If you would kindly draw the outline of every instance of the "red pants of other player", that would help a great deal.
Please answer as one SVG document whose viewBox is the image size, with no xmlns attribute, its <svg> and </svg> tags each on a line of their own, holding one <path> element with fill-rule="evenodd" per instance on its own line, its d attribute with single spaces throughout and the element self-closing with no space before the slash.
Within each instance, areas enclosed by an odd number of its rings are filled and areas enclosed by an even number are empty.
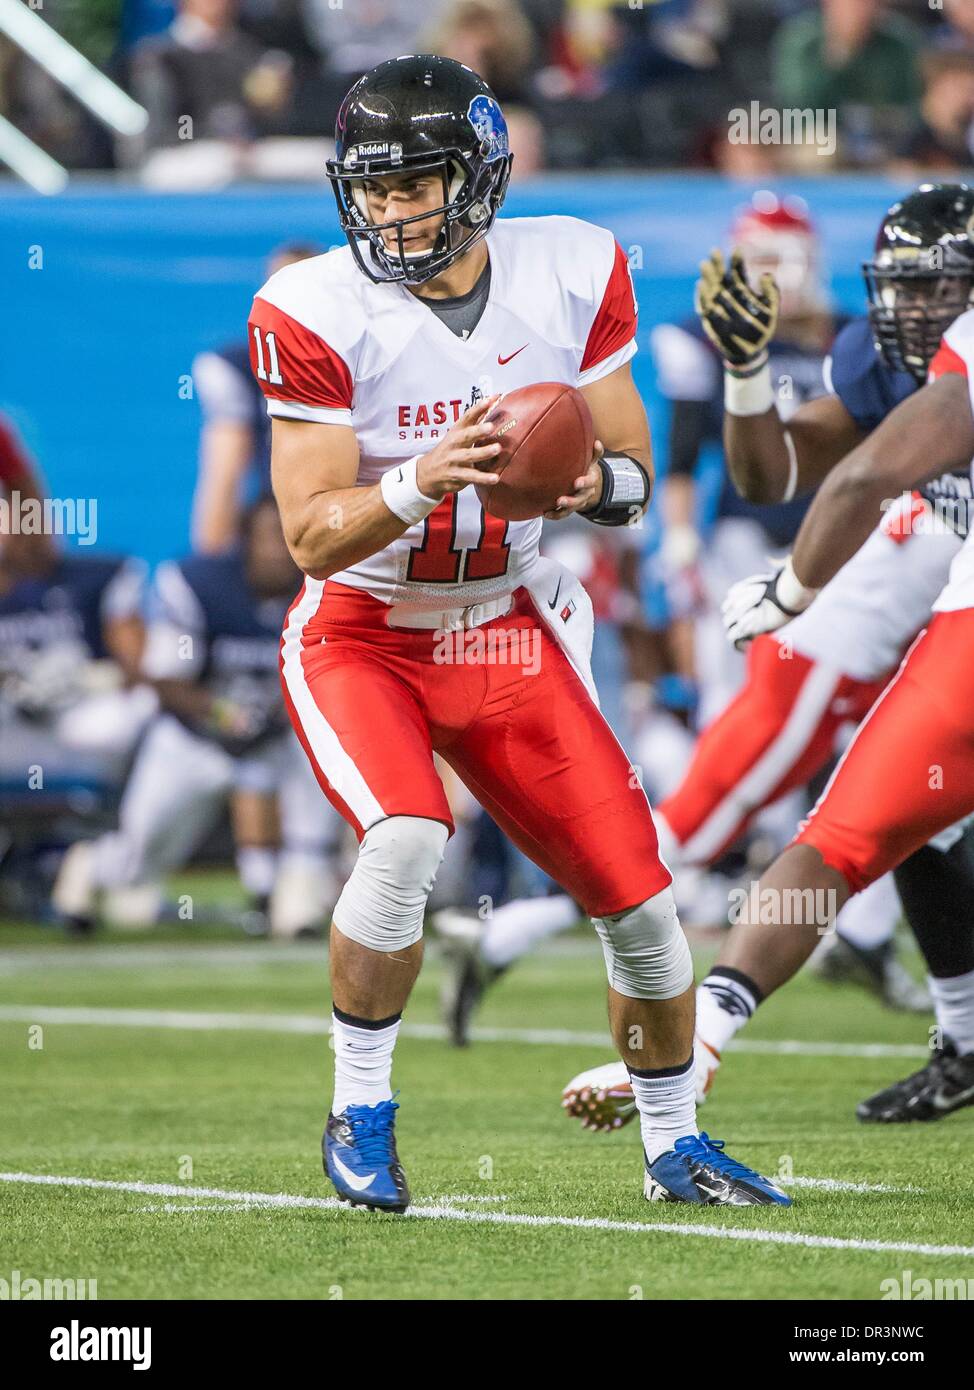
<svg viewBox="0 0 974 1390">
<path fill-rule="evenodd" d="M 479 627 L 453 632 L 388 626 L 389 607 L 366 593 L 329 581 L 316 611 L 309 615 L 300 594 L 289 616 L 282 647 L 283 685 L 291 719 L 324 792 L 361 837 L 372 824 L 391 816 L 428 817 L 454 828 L 442 785 L 433 763 L 434 750 L 445 759 L 510 838 L 593 916 L 615 916 L 668 888 L 672 877 L 659 858 L 656 833 L 646 796 L 623 750 L 572 665 L 522 589 L 515 593 L 512 611 Z"/>
<path fill-rule="evenodd" d="M 849 745 L 820 801 L 793 842 L 816 847 L 827 865 L 840 872 L 855 893 L 879 878 L 940 832 L 974 810 L 974 609 L 935 614 Z"/>
<path fill-rule="evenodd" d="M 712 863 L 736 840 L 756 812 L 812 779 L 829 762 L 840 727 L 849 721 L 860 722 L 884 688 L 886 679 L 874 682 L 858 681 L 796 652 L 767 635 L 756 639 L 748 649 L 746 681 L 742 689 L 697 741 L 690 766 L 679 787 L 657 807 L 678 842 L 685 862 L 700 864 Z"/>
</svg>

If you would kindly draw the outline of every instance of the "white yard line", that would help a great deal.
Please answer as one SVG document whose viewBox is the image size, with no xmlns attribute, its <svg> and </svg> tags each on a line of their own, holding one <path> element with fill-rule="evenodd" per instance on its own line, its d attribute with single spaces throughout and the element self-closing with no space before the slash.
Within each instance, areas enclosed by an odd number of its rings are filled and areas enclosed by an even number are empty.
<svg viewBox="0 0 974 1390">
<path fill-rule="evenodd" d="M 827 1178 L 819 1178 L 800 1176 L 785 1177 L 775 1176 L 773 1180 L 781 1186 L 830 1191 L 869 1193 L 884 1193 L 888 1194 L 905 1193 L 921 1194 L 925 1189 L 910 1186 L 900 1187 L 883 1184 L 874 1184 Z"/>
<path fill-rule="evenodd" d="M 479 1210 L 465 1211 L 442 1202 L 408 1208 L 406 1215 L 415 1219 L 451 1221 L 541 1229 L 556 1228 L 638 1234 L 654 1233 L 662 1235 L 865 1252 L 898 1253 L 936 1257 L 974 1258 L 974 1247 L 836 1237 L 778 1230 L 751 1229 L 680 1223 L 629 1221 Z M 114 1191 L 166 1197 L 211 1198 L 255 1207 L 312 1208 L 331 1212 L 350 1209 L 336 1198 L 310 1197 L 278 1193 L 240 1192 L 216 1188 L 186 1187 L 161 1183 L 128 1182 L 80 1177 L 13 1172 L 0 1174 L 0 1182 Z"/>
<path fill-rule="evenodd" d="M 328 953 L 324 942 L 268 940 L 259 942 L 243 940 L 205 945 L 183 944 L 152 944 L 140 941 L 136 932 L 132 943 L 92 943 L 84 945 L 61 943 L 44 948 L 12 947 L 0 951 L 0 976 L 40 971 L 45 973 L 62 969 L 96 969 L 137 971 L 147 967 L 185 967 L 227 970 L 236 967 L 306 965 L 320 965 L 323 975 L 327 967 Z M 564 958 L 601 960 L 601 950 L 595 938 L 570 938 L 543 943 L 535 954 Z M 435 959 L 441 954 L 435 938 L 429 944 L 429 959 Z"/>
<path fill-rule="evenodd" d="M 111 969 L 138 971 L 147 967 L 181 967 L 226 969 L 235 966 L 288 965 L 327 964 L 327 953 L 321 943 L 289 942 L 267 942 L 259 944 L 243 942 L 209 946 L 179 945 L 106 944 L 82 946 L 65 945 L 61 948 L 11 948 L 0 953 L 0 976 L 36 971 Z"/>
<path fill-rule="evenodd" d="M 325 1015 L 307 1015 L 57 1006 L 29 1005 L 0 1005 L 0 1022 L 81 1026 L 99 1026 L 190 1031 L 249 1031 L 288 1034 L 328 1035 L 330 1024 Z M 849 1043 L 825 1041 L 734 1039 L 728 1049 L 753 1054 L 862 1058 L 898 1058 L 919 1059 L 930 1055 L 924 1046 L 877 1043 Z M 566 1029 L 529 1029 L 478 1027 L 472 1031 L 473 1041 L 553 1046 L 587 1046 L 611 1050 L 612 1045 L 607 1033 Z M 424 1040 L 442 1040 L 446 1033 L 440 1024 L 415 1022 L 402 1025 L 401 1036 Z"/>
</svg>

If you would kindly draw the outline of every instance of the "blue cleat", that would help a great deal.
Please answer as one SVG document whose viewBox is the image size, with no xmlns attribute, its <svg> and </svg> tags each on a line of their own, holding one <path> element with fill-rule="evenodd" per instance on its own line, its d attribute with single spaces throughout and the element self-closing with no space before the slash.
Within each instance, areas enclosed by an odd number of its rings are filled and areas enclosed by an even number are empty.
<svg viewBox="0 0 974 1390">
<path fill-rule="evenodd" d="M 325 1173 L 334 1185 L 341 1200 L 371 1209 L 400 1213 L 404 1212 L 410 1200 L 406 1179 L 397 1155 L 394 1130 L 396 1103 L 390 1100 L 374 1105 L 350 1105 L 339 1115 L 330 1114 L 322 1140 L 322 1151 Z"/>
<path fill-rule="evenodd" d="M 644 1196 L 651 1201 L 682 1202 L 709 1205 L 792 1205 L 791 1199 L 764 1177 L 725 1154 L 723 1141 L 711 1140 L 707 1133 L 679 1137 L 673 1149 L 664 1153 L 651 1164 L 645 1163 Z"/>
</svg>

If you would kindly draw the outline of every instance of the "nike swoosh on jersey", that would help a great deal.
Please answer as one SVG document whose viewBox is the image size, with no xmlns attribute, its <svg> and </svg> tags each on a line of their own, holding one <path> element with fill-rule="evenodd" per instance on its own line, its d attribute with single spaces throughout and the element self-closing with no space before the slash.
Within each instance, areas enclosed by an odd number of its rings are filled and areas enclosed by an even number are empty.
<svg viewBox="0 0 974 1390">
<path fill-rule="evenodd" d="M 553 610 L 557 603 L 560 591 L 562 580 L 559 579 L 554 598 L 548 602 L 549 608 Z"/>
<path fill-rule="evenodd" d="M 513 353 L 503 358 L 499 353 L 497 359 L 498 364 L 503 366 L 509 362 L 528 346 L 530 344 L 526 343 Z"/>
<path fill-rule="evenodd" d="M 351 1172 L 333 1152 L 331 1160 L 352 1189 L 356 1191 L 364 1191 L 374 1182 L 377 1173 L 360 1176 Z"/>
</svg>

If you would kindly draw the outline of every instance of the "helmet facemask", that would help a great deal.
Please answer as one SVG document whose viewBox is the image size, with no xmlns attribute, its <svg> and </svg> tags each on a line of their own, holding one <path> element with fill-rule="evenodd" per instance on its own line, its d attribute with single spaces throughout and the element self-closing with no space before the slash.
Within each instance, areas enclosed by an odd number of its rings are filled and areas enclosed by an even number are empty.
<svg viewBox="0 0 974 1390">
<path fill-rule="evenodd" d="M 907 252 L 900 250 L 881 250 L 863 269 L 869 300 L 868 316 L 877 348 L 890 370 L 909 374 L 921 385 L 925 383 L 929 366 L 944 333 L 956 319 L 971 306 L 974 289 L 974 266 L 942 246 Z"/>
<path fill-rule="evenodd" d="M 477 170 L 464 152 L 454 148 L 429 158 L 366 160 L 361 170 L 350 171 L 347 159 L 342 166 L 330 161 L 328 170 L 338 205 L 340 222 L 361 270 L 375 283 L 401 283 L 420 286 L 444 271 L 486 234 L 504 197 L 510 174 L 510 156 L 481 163 Z M 438 171 L 443 185 L 442 205 L 404 218 L 377 223 L 372 220 L 365 191 L 365 180 L 400 173 L 425 173 Z M 431 249 L 410 253 L 404 242 L 404 228 L 442 216 L 444 222 Z M 395 247 L 388 248 L 381 233 L 392 230 L 395 234 Z"/>
</svg>

